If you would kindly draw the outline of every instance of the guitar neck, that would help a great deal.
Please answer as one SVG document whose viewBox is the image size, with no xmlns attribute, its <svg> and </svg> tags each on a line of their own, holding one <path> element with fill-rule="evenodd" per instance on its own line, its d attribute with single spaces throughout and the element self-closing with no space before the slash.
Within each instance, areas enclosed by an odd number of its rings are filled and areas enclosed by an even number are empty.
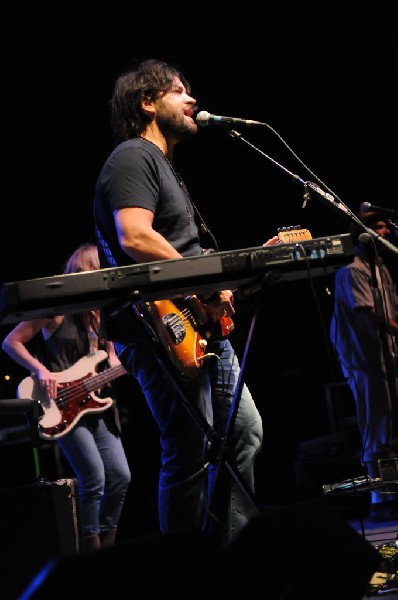
<svg viewBox="0 0 398 600">
<path fill-rule="evenodd" d="M 127 373 L 126 369 L 121 365 L 117 365 L 117 366 L 109 368 L 93 376 L 84 382 L 84 386 L 87 392 L 90 392 L 102 387 L 113 380 Z"/>
</svg>

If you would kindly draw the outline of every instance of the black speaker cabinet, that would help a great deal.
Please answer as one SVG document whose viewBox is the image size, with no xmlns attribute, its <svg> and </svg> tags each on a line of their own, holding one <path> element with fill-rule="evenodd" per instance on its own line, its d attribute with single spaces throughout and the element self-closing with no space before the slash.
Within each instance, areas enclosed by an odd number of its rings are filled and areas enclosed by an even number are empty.
<svg viewBox="0 0 398 600">
<path fill-rule="evenodd" d="M 50 481 L 41 479 L 31 484 L 0 489 L 0 534 L 2 577 L 2 587 L 8 582 L 10 587 L 14 592 L 21 591 L 31 578 L 46 561 L 77 554 L 81 551 L 82 533 L 77 480 L 73 478 Z"/>
</svg>

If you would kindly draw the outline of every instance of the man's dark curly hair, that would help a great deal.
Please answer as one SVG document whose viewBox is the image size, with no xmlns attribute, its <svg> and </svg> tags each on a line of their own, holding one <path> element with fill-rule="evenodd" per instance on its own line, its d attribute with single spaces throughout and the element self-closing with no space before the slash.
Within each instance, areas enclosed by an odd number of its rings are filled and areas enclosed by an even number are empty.
<svg viewBox="0 0 398 600">
<path fill-rule="evenodd" d="M 154 100 L 171 90 L 176 77 L 180 79 L 189 94 L 190 90 L 190 85 L 179 68 L 157 59 L 151 58 L 138 63 L 137 67 L 119 76 L 116 81 L 110 103 L 111 107 L 111 127 L 115 144 L 117 144 L 140 135 L 151 121 L 151 117 L 141 109 L 142 101 L 145 97 Z"/>
</svg>

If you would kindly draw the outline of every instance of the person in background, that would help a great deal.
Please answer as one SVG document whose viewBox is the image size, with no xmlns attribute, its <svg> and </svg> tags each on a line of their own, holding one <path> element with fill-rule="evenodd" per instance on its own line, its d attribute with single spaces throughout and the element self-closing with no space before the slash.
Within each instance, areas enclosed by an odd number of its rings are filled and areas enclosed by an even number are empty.
<svg viewBox="0 0 398 600">
<path fill-rule="evenodd" d="M 356 250 L 353 262 L 338 269 L 335 274 L 334 307 L 330 325 L 330 337 L 344 376 L 348 383 L 355 400 L 358 425 L 362 441 L 362 457 L 366 474 L 373 480 L 381 478 L 379 459 L 398 459 L 398 354 L 397 339 L 398 331 L 397 312 L 398 300 L 396 286 L 383 260 L 383 253 L 391 251 L 380 243 L 375 243 L 357 223 L 351 225 L 351 236 Z M 376 522 L 398 518 L 398 476 L 395 482 L 375 488 L 371 493 L 370 518 Z M 389 240 L 390 230 L 383 214 L 369 212 L 359 213 L 358 218 L 368 228 L 374 230 L 380 237 Z"/>
<path fill-rule="evenodd" d="M 384 223 L 389 231 L 388 237 L 388 241 L 395 246 L 398 247 L 398 211 L 394 211 L 393 209 L 385 209 L 379 208 L 377 213 Z M 383 252 L 383 260 L 389 271 L 394 283 L 398 285 L 398 278 L 397 257 L 395 252 Z M 357 216 L 361 219 L 373 216 L 377 207 L 373 207 L 370 203 L 361 203 L 359 212 Z"/>
<path fill-rule="evenodd" d="M 77 477 L 84 549 L 89 551 L 114 545 L 120 517 L 131 478 L 131 474 L 121 438 L 120 423 L 114 398 L 112 402 L 104 404 L 104 410 L 97 411 L 97 406 L 78 415 L 75 421 L 70 423 L 67 432 L 57 437 L 56 441 Z M 82 313 L 62 315 L 20 322 L 8 334 L 3 341 L 2 348 L 13 360 L 30 371 L 43 393 L 50 399 L 55 401 L 61 392 L 56 376 L 72 367 L 99 350 L 106 351 L 98 365 L 98 371 L 121 365 L 111 341 L 99 337 L 100 317 L 98 309 Z M 97 246 L 90 242 L 79 246 L 67 260 L 65 274 L 96 270 L 100 268 Z M 102 390 L 110 400 L 111 387 L 108 383 Z M 88 374 L 81 371 L 79 378 Z"/>
<path fill-rule="evenodd" d="M 230 329 L 217 335 L 217 325 L 230 321 L 235 312 L 233 291 L 223 290 L 203 296 L 192 295 L 188 292 L 179 309 L 167 303 L 164 315 L 154 303 L 126 304 L 119 309 L 104 310 L 103 323 L 114 342 L 120 359 L 127 370 L 137 378 L 160 432 L 161 460 L 158 489 L 158 511 L 161 534 L 184 530 L 202 530 L 223 545 L 228 544 L 258 511 L 253 495 L 255 490 L 254 465 L 262 444 L 262 419 L 246 383 L 242 385 L 225 455 L 232 469 L 217 469 L 217 437 L 223 438 L 240 375 L 240 366 L 228 335 Z M 196 135 L 198 127 L 193 118 L 197 107 L 188 82 L 179 68 L 156 59 L 147 59 L 117 78 L 111 100 L 111 116 L 115 147 L 105 162 L 97 180 L 94 203 L 94 213 L 101 268 L 203 255 L 218 249 L 216 242 L 194 205 L 182 178 L 173 165 L 175 145 Z M 185 363 L 195 363 L 195 357 L 188 352 L 176 361 L 175 356 L 179 349 L 179 331 L 172 332 L 173 321 L 189 328 L 188 315 L 193 304 L 199 311 L 198 323 L 203 316 L 210 335 L 198 335 L 206 349 L 206 357 L 187 374 Z"/>
</svg>

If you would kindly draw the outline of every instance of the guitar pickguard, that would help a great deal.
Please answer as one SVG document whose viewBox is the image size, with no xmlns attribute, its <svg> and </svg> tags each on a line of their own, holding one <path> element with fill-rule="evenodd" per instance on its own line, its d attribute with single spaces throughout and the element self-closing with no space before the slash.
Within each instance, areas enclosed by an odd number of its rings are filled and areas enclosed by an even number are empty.
<svg viewBox="0 0 398 600">
<path fill-rule="evenodd" d="M 199 298 L 193 296 L 181 301 L 164 300 L 145 303 L 151 323 L 155 330 L 162 345 L 172 363 L 177 369 L 181 375 L 187 378 L 192 378 L 199 375 L 206 353 L 207 344 L 210 339 L 217 336 L 224 337 L 232 332 L 234 325 L 231 319 L 224 317 L 214 324 L 209 322 L 205 309 Z"/>
</svg>

